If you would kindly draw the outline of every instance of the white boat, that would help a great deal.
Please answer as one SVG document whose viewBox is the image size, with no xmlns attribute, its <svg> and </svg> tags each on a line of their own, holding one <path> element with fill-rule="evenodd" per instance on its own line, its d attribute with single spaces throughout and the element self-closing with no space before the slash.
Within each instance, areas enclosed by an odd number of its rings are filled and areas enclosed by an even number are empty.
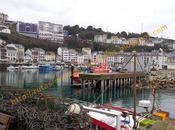
<svg viewBox="0 0 175 130">
<path fill-rule="evenodd" d="M 85 109 L 89 111 L 88 114 L 92 119 L 92 123 L 96 128 L 98 130 L 98 128 L 108 130 L 117 130 L 115 129 L 124 130 L 132 130 L 133 126 L 134 126 L 134 122 L 132 114 L 128 111 L 122 111 L 113 109 L 105 108 L 95 108 L 89 107 L 91 108 L 84 107 Z M 136 116 L 136 120 L 140 122 L 141 121 L 145 119 L 145 118 L 140 116 Z M 112 114 L 117 115 L 115 116 L 111 116 Z M 139 123 L 137 127 L 138 129 L 139 125 Z"/>
<path fill-rule="evenodd" d="M 56 67 L 55 65 L 55 70 L 58 71 L 64 70 L 62 69 L 65 67 L 61 66 L 57 65 Z"/>
<path fill-rule="evenodd" d="M 15 67 L 11 65 L 8 67 L 7 66 L 7 70 L 10 71 L 14 71 L 18 70 L 18 67 Z"/>
<path fill-rule="evenodd" d="M 39 68 L 40 67 L 36 66 L 32 65 L 33 66 L 22 66 L 22 70 L 35 70 Z"/>
</svg>

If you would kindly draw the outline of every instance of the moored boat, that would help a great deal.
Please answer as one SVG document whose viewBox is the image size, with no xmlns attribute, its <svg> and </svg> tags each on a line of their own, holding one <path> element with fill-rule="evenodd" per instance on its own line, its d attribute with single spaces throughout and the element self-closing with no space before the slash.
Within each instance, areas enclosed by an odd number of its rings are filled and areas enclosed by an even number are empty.
<svg viewBox="0 0 175 130">
<path fill-rule="evenodd" d="M 105 65 L 96 66 L 91 68 L 91 72 L 94 73 L 106 73 L 110 72 L 110 70 L 109 66 L 104 64 Z"/>
<path fill-rule="evenodd" d="M 10 71 L 14 71 L 18 70 L 18 67 L 15 67 L 11 65 L 8 67 L 7 66 L 7 70 Z"/>
<path fill-rule="evenodd" d="M 37 66 L 32 65 L 30 66 L 22 66 L 22 70 L 30 70 L 39 69 L 39 67 Z"/>
<path fill-rule="evenodd" d="M 53 67 L 53 70 L 56 71 L 60 71 L 64 69 L 64 67 L 62 66 L 57 65 Z"/>
<path fill-rule="evenodd" d="M 73 74 L 72 78 L 75 85 L 76 84 L 80 84 L 81 82 L 80 78 L 79 77 L 80 71 L 76 70 L 78 71 L 74 71 Z"/>
<path fill-rule="evenodd" d="M 134 121 L 132 117 L 132 113 L 131 113 L 128 111 L 122 111 L 123 108 L 120 108 L 120 110 L 118 110 L 111 108 L 110 109 L 105 107 L 94 107 L 90 108 L 87 109 L 91 110 L 88 112 L 88 114 L 92 119 L 92 125 L 96 127 L 96 130 L 102 130 L 100 129 L 109 130 L 132 130 L 132 129 L 134 125 Z M 139 116 L 136 116 L 136 119 L 138 120 L 143 117 Z M 86 106 L 85 109 L 87 108 Z M 119 108 L 118 106 L 117 108 Z M 139 127 L 138 125 L 137 127 Z"/>
<path fill-rule="evenodd" d="M 44 64 L 46 65 L 39 65 L 39 71 L 42 72 L 48 72 L 53 71 L 53 67 L 49 64 Z"/>
</svg>

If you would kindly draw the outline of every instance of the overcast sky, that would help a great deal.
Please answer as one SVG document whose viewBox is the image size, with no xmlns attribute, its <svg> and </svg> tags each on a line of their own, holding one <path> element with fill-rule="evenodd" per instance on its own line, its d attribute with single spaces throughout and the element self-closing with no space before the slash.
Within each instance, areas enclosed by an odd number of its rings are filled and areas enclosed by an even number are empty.
<svg viewBox="0 0 175 130">
<path fill-rule="evenodd" d="M 143 31 L 151 32 L 161 26 L 165 25 L 169 28 L 162 33 L 163 37 L 175 39 L 175 24 L 172 23 L 175 22 L 175 0 L 0 0 L 0 12 L 8 13 L 9 19 L 27 22 L 32 22 L 36 23 L 40 20 L 44 21 L 48 21 L 56 23 L 60 23 L 64 25 L 79 25 L 85 27 L 91 25 L 98 28 L 102 28 L 104 31 L 119 32 L 123 31 L 141 33 L 141 24 L 143 24 Z M 161 34 L 157 36 L 161 37 Z"/>
</svg>

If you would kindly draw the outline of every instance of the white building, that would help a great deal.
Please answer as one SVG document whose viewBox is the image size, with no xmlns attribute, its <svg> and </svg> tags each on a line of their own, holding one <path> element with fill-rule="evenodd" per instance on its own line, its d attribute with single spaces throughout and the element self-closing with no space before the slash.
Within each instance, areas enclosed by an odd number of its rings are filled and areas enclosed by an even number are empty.
<svg viewBox="0 0 175 130">
<path fill-rule="evenodd" d="M 145 46 L 154 47 L 155 43 L 150 39 L 149 40 L 145 40 L 142 44 L 139 44 L 139 46 Z"/>
<path fill-rule="evenodd" d="M 56 24 L 48 22 L 39 21 L 39 39 L 43 39 L 48 40 L 59 43 L 63 43 L 64 38 L 63 31 L 63 25 L 59 24 Z"/>
<path fill-rule="evenodd" d="M 72 63 L 77 63 L 77 56 L 78 54 L 76 50 L 72 49 L 70 49 L 69 52 L 69 61 Z"/>
<path fill-rule="evenodd" d="M 91 59 L 91 48 L 82 48 L 82 52 L 85 56 L 86 55 L 87 60 L 88 59 Z"/>
<path fill-rule="evenodd" d="M 114 65 L 116 61 L 116 60 L 115 56 L 108 56 L 107 59 L 107 63 L 110 65 Z"/>
<path fill-rule="evenodd" d="M 175 52 L 169 52 L 171 53 L 167 53 L 167 69 L 171 69 L 175 70 Z"/>
<path fill-rule="evenodd" d="M 117 44 L 119 39 L 118 36 L 111 36 L 111 43 L 113 44 Z"/>
<path fill-rule="evenodd" d="M 55 54 L 55 53 L 50 51 L 48 52 L 46 52 L 45 56 L 45 60 L 48 62 L 55 62 L 55 57 L 56 59 Z"/>
<path fill-rule="evenodd" d="M 96 42 L 107 43 L 107 35 L 105 34 L 101 35 L 95 35 L 94 38 L 94 42 Z"/>
<path fill-rule="evenodd" d="M 6 26 L 2 25 L 0 25 L 0 33 L 4 33 L 11 34 L 11 30 Z"/>
<path fill-rule="evenodd" d="M 32 63 L 33 62 L 32 53 L 31 49 L 27 49 L 25 52 L 24 57 L 24 62 L 27 63 Z"/>
<path fill-rule="evenodd" d="M 116 44 L 129 44 L 129 40 L 128 42 L 125 38 L 120 38 L 118 39 Z"/>
<path fill-rule="evenodd" d="M 45 56 L 45 50 L 44 50 L 41 48 L 34 48 L 32 49 L 27 49 L 25 53 L 25 62 L 41 63 L 44 63 L 46 61 Z"/>
<path fill-rule="evenodd" d="M 62 61 L 69 61 L 69 50 L 68 49 L 63 47 L 59 47 L 57 50 L 58 57 L 59 56 L 60 56 Z"/>
<path fill-rule="evenodd" d="M 83 54 L 78 54 L 77 57 L 77 64 L 84 64 L 85 62 L 85 58 Z"/>
<path fill-rule="evenodd" d="M 111 39 L 107 39 L 106 42 L 107 43 L 111 43 Z"/>
<path fill-rule="evenodd" d="M 38 63 L 42 63 L 45 62 L 45 50 L 44 50 L 41 48 L 33 48 L 32 51 L 33 59 L 35 59 Z"/>
<path fill-rule="evenodd" d="M 165 53 L 160 51 L 155 51 L 151 52 L 145 52 L 137 53 L 137 61 L 136 65 L 137 71 L 151 71 L 149 70 L 153 69 L 157 70 L 164 69 L 166 65 L 167 66 L 166 60 L 167 62 L 167 57 Z M 118 62 L 120 60 L 122 62 L 122 66 L 126 64 L 128 62 L 132 55 L 132 53 L 125 53 L 127 52 L 124 53 L 119 55 L 119 57 L 117 56 L 119 58 L 116 58 Z M 132 58 L 130 62 L 126 65 L 125 69 L 127 69 L 129 71 L 133 72 L 134 70 L 134 59 Z"/>
<path fill-rule="evenodd" d="M 111 36 L 111 38 L 108 38 L 106 42 L 107 43 L 116 44 L 120 44 L 121 40 L 117 37 L 119 36 Z"/>
<path fill-rule="evenodd" d="M 0 39 L 0 63 L 3 63 L 8 61 L 7 56 L 7 51 L 6 42 Z"/>
<path fill-rule="evenodd" d="M 13 44 L 7 44 L 6 48 L 7 46 L 7 54 L 8 62 L 11 63 L 15 63 L 17 60 L 17 47 Z"/>
<path fill-rule="evenodd" d="M 3 13 L 0 13 L 0 25 L 4 25 L 5 21 L 8 20 L 8 15 Z"/>
<path fill-rule="evenodd" d="M 60 56 L 62 61 L 66 62 L 77 63 L 77 53 L 78 55 L 77 51 L 76 51 L 73 49 L 68 49 L 63 47 L 59 47 L 57 51 L 58 56 Z"/>
<path fill-rule="evenodd" d="M 102 52 L 94 52 L 92 55 L 92 59 L 91 57 L 93 64 L 106 64 L 106 62 L 107 56 L 102 54 Z"/>
<path fill-rule="evenodd" d="M 17 50 L 17 60 L 16 58 L 17 62 L 22 63 L 24 60 L 24 46 L 19 44 L 13 44 L 16 46 Z"/>
</svg>

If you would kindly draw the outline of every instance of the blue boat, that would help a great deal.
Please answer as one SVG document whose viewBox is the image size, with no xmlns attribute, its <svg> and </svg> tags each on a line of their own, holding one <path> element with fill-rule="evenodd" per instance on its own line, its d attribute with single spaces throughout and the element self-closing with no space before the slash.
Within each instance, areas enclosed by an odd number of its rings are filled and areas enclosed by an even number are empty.
<svg viewBox="0 0 175 130">
<path fill-rule="evenodd" d="M 39 65 L 39 72 L 48 72 L 53 71 L 53 67 L 51 65 L 47 64 L 45 65 Z"/>
</svg>

